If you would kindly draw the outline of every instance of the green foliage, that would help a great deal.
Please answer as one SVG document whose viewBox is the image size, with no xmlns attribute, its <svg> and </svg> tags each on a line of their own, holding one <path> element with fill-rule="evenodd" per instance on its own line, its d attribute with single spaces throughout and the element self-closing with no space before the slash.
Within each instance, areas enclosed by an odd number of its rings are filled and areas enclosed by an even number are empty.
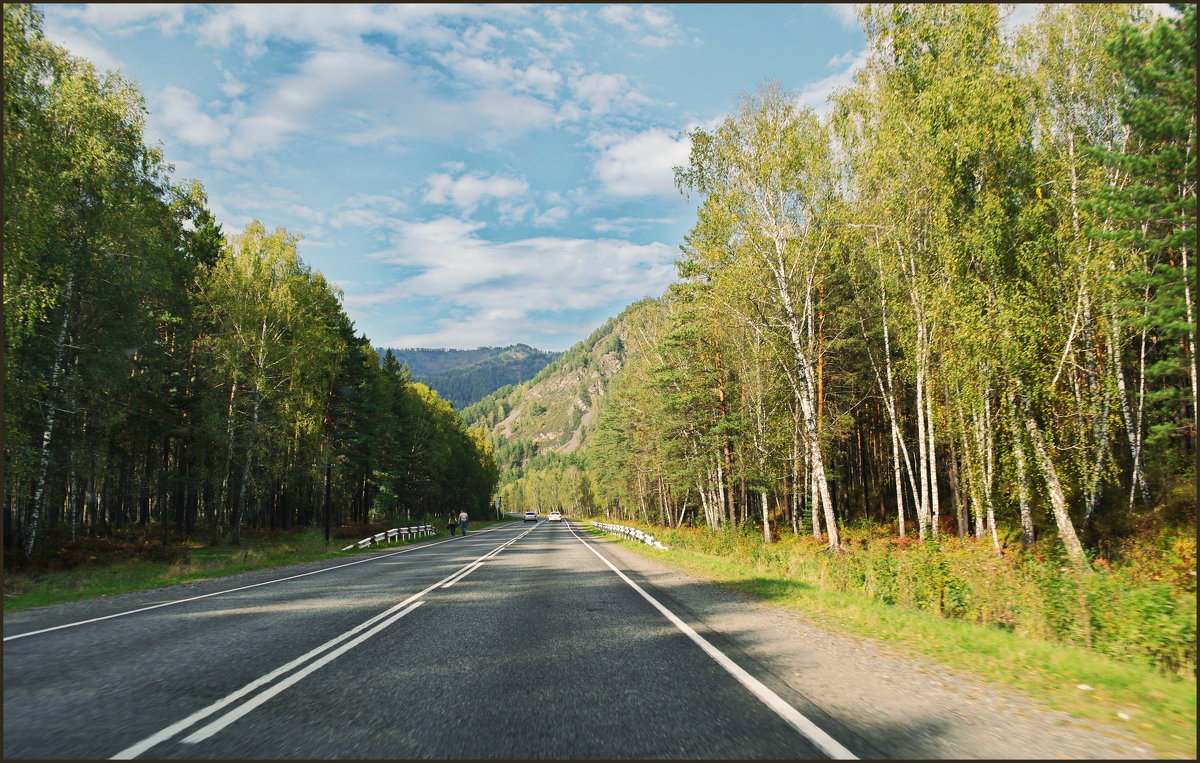
<svg viewBox="0 0 1200 763">
<path fill-rule="evenodd" d="M 191 537 L 201 524 L 213 544 L 227 537 L 239 543 L 242 527 L 287 529 L 383 516 L 429 517 L 450 508 L 484 512 L 498 476 L 489 441 L 394 363 L 382 365 L 341 308 L 341 293 L 298 257 L 298 237 L 254 223 L 228 237 L 213 218 L 200 183 L 173 184 L 159 150 L 144 144 L 144 100 L 134 84 L 113 73 L 104 74 L 46 41 L 34 5 L 4 5 L 5 393 L 5 542 L 11 559 L 33 564 L 76 557 L 79 545 L 118 537 L 132 526 L 158 528 L 159 548 L 168 549 L 170 536 Z"/>
<path fill-rule="evenodd" d="M 1090 648 L 1118 660 L 1148 665 L 1170 674 L 1193 675 L 1196 667 L 1196 602 L 1193 576 L 1190 589 L 1154 580 L 1146 573 L 1169 554 L 1145 555 L 1119 567 L 1084 577 L 1069 569 L 1060 553 L 1018 551 L 998 558 L 978 541 L 944 538 L 939 542 L 903 542 L 865 530 L 846 530 L 847 553 L 829 553 L 810 538 L 790 537 L 769 546 L 756 541 L 756 533 L 731 528 L 711 531 L 684 528 L 673 530 L 649 529 L 671 549 L 702 553 L 732 560 L 747 560 L 758 569 L 809 585 L 869 597 L 886 604 L 1009 631 L 1024 637 Z"/>
<path fill-rule="evenodd" d="M 1128 295 L 1120 304 L 1129 325 L 1153 337 L 1146 375 L 1156 388 L 1148 395 L 1152 413 L 1146 445 L 1161 459 L 1178 446 L 1181 436 L 1193 441 L 1196 413 L 1194 356 L 1196 345 L 1195 304 L 1189 299 L 1195 288 L 1196 198 L 1196 6 L 1177 4 L 1178 19 L 1159 19 L 1149 28 L 1125 24 L 1107 47 L 1119 66 L 1123 87 L 1119 97 L 1120 118 L 1132 133 L 1124 147 L 1092 146 L 1093 155 L 1124 177 L 1123 183 L 1110 183 L 1098 188 L 1088 206 L 1102 215 L 1108 224 L 1089 230 L 1097 240 L 1118 242 L 1142 254 L 1146 265 L 1125 275 L 1120 282 Z"/>
</svg>

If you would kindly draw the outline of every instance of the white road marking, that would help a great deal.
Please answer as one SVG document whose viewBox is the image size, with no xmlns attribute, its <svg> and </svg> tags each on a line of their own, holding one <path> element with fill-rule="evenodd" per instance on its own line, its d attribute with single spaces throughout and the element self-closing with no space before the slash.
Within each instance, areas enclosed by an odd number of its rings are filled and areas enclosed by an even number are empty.
<svg viewBox="0 0 1200 763">
<path fill-rule="evenodd" d="M 218 701 L 125 749 L 114 755 L 109 759 L 132 759 L 143 752 L 243 697 L 265 684 L 343 641 L 391 614 L 413 601 L 414 596 L 376 615 L 353 628 L 248 684 Z"/>
<path fill-rule="evenodd" d="M 325 643 L 248 684 L 225 697 L 113 755 L 110 759 L 132 759 L 219 711 L 279 677 L 401 609 L 408 607 L 374 629 L 334 652 L 324 657 L 253 699 L 208 724 L 182 741 L 193 743 L 210 736 L 309 674 L 390 625 L 422 603 L 419 599 L 448 581 L 461 575 L 465 569 L 474 569 L 487 559 L 528 534 L 530 528 L 426 588 Z"/>
<path fill-rule="evenodd" d="M 856 756 L 770 689 L 747 672 L 634 582 L 575 532 L 568 522 L 568 526 L 575 538 L 644 598 L 744 686 L 794 728 L 834 760 L 858 760 Z"/>
<path fill-rule="evenodd" d="M 453 586 L 457 582 L 462 579 L 475 570 L 482 566 L 482 561 L 469 567 L 462 571 L 453 578 L 441 586 L 443 588 L 448 588 Z"/>
<path fill-rule="evenodd" d="M 418 600 L 405 609 L 348 643 L 312 663 L 235 709 L 215 720 L 181 740 L 183 743 L 192 744 L 205 740 L 286 689 L 389 626 L 424 603 Z"/>
<path fill-rule="evenodd" d="M 4 637 L 5 642 L 62 629 L 78 626 L 184 603 L 300 578 L 360 564 L 388 558 L 397 555 L 426 549 L 449 542 L 455 538 L 408 548 L 391 553 L 372 557 L 344 564 L 286 577 L 183 599 L 166 602 L 108 615 Z M 499 529 L 506 529 L 507 525 L 478 531 L 478 535 Z"/>
</svg>

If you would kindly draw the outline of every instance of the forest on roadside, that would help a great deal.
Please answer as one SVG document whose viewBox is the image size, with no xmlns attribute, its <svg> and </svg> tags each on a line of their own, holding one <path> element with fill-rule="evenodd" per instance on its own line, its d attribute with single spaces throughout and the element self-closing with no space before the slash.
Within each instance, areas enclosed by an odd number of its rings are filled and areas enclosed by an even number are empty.
<svg viewBox="0 0 1200 763">
<path fill-rule="evenodd" d="M 255 221 L 239 232 L 225 232 L 213 218 L 200 182 L 173 180 L 159 148 L 145 144 L 145 103 L 136 83 L 71 55 L 43 38 L 39 11 L 29 4 L 3 5 L 4 396 L 4 544 L 6 565 L 39 568 L 81 537 L 183 539 L 239 544 L 242 528 L 322 527 L 347 523 L 427 521 L 453 507 L 482 517 L 498 475 L 489 444 L 480 431 L 468 429 L 450 404 L 409 375 L 389 352 L 381 359 L 343 311 L 340 291 L 297 256 L 297 236 Z"/>
<path fill-rule="evenodd" d="M 641 319 L 653 323 L 648 342 L 629 348 L 586 447 L 574 454 L 531 453 L 502 480 L 502 498 L 511 510 L 557 508 L 660 528 L 670 544 L 724 552 L 737 548 L 766 568 L 894 603 L 1087 647 L 1184 675 L 1195 672 L 1195 550 L 1197 434 L 1195 5 L 1178 5 L 1166 16 L 1134 4 L 1048 4 L 1016 35 L 1003 28 L 1004 7 L 992 4 L 870 4 L 859 11 L 869 52 L 852 85 L 833 95 L 830 115 L 818 116 L 776 85 L 765 84 L 721 124 L 693 132 L 689 164 L 676 170 L 677 186 L 700 202 L 697 220 L 680 251 L 677 283 Z"/>
</svg>

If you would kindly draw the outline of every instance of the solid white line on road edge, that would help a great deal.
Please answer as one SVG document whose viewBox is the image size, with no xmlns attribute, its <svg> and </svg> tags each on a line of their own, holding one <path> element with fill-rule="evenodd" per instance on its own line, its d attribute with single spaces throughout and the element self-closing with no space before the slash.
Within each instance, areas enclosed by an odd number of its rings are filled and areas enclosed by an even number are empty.
<svg viewBox="0 0 1200 763">
<path fill-rule="evenodd" d="M 229 695 L 115 754 L 110 759 L 131 759 L 233 703 L 255 690 L 331 648 L 410 604 L 418 603 L 420 598 L 463 572 L 462 568 L 338 636 L 235 691 Z M 529 532 L 526 531 L 467 564 L 467 568 L 474 566 L 523 537 Z M 400 617 L 395 617 L 388 621 L 388 626 Z M 343 648 L 338 654 L 345 653 Z"/>
<path fill-rule="evenodd" d="M 408 548 L 391 553 L 375 556 L 344 564 L 282 578 L 178 600 L 166 602 L 108 615 L 4 637 L 4 642 L 53 631 L 101 621 L 174 605 L 291 580 L 373 561 L 377 561 L 397 555 L 430 548 L 449 542 L 454 538 Z M 475 534 L 481 534 L 505 527 L 490 527 Z"/>
<path fill-rule="evenodd" d="M 334 651 L 317 660 L 235 709 L 215 720 L 181 740 L 183 743 L 192 744 L 205 740 L 286 689 L 389 626 L 424 603 L 420 599 L 402 611 Z"/>
<path fill-rule="evenodd" d="M 577 535 L 571 527 L 572 534 L 587 548 L 685 634 L 771 709 L 834 760 L 858 760 L 856 756 L 808 719 L 768 687 L 760 682 L 694 630 L 622 572 L 592 546 Z"/>
</svg>

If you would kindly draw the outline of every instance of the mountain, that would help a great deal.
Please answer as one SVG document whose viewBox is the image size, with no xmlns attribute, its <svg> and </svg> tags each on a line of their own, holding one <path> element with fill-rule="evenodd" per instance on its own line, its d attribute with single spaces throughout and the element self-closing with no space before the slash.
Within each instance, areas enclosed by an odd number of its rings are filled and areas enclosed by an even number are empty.
<svg viewBox="0 0 1200 763">
<path fill-rule="evenodd" d="M 414 380 L 429 386 L 460 410 L 478 401 L 499 388 L 520 383 L 532 377 L 562 353 L 542 351 L 524 344 L 516 344 L 505 347 L 482 347 L 472 350 L 414 348 L 390 350 L 400 363 L 407 364 Z M 386 353 L 386 348 L 377 348 L 381 358 Z"/>
<path fill-rule="evenodd" d="M 658 336 L 653 327 L 662 321 L 663 307 L 660 300 L 645 299 L 633 304 L 547 365 L 531 379 L 516 385 L 499 389 L 462 411 L 468 426 L 481 426 L 486 429 L 496 449 L 497 463 L 502 469 L 520 465 L 536 455 L 549 453 L 570 454 L 584 445 L 597 420 L 612 382 L 632 354 L 644 353 L 648 337 Z"/>
</svg>

